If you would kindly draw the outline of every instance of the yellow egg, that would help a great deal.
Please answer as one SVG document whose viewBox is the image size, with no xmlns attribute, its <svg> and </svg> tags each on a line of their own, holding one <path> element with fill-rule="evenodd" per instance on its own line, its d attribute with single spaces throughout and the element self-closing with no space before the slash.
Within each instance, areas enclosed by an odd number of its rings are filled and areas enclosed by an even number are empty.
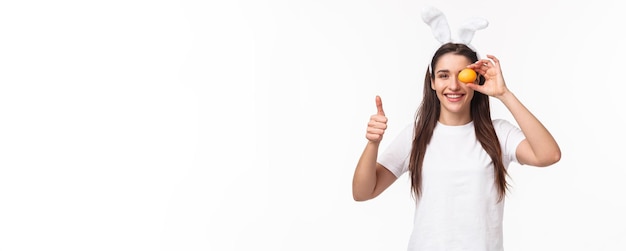
<svg viewBox="0 0 626 251">
<path fill-rule="evenodd" d="M 474 70 L 467 68 L 466 68 L 459 72 L 458 77 L 459 81 L 460 81 L 464 83 L 473 83 L 476 79 L 477 78 L 477 74 Z"/>
</svg>

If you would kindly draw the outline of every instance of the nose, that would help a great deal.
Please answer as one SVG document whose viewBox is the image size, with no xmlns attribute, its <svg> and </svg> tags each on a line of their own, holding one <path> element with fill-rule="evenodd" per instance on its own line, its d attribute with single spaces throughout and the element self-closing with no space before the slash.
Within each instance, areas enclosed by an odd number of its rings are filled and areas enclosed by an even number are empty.
<svg viewBox="0 0 626 251">
<path fill-rule="evenodd" d="M 452 80 L 450 84 L 449 86 L 449 89 L 455 91 L 461 89 L 461 83 L 457 76 L 454 76 L 453 82 Z"/>
</svg>

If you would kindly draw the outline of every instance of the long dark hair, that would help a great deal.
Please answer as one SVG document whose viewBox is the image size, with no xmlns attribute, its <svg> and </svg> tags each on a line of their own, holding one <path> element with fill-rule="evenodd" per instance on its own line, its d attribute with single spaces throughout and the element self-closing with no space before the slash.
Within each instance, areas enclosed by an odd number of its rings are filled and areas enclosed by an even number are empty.
<svg viewBox="0 0 626 251">
<path fill-rule="evenodd" d="M 423 92 L 423 98 L 415 117 L 414 136 L 410 158 L 409 169 L 413 194 L 417 198 L 421 197 L 422 171 L 422 166 L 426 149 L 431 139 L 440 114 L 440 102 L 435 91 L 431 87 L 431 81 L 434 81 L 434 67 L 441 56 L 449 53 L 464 56 L 472 62 L 476 62 L 478 59 L 476 52 L 464 44 L 450 43 L 446 43 L 437 50 L 434 55 L 425 76 Z M 477 140 L 478 140 L 483 148 L 491 158 L 494 166 L 494 181 L 497 187 L 500 201 L 504 198 L 508 185 L 506 179 L 507 173 L 502 160 L 502 151 L 494 128 L 492 122 L 490 111 L 489 96 L 475 91 L 471 102 L 470 115 L 473 121 Z M 482 76 L 479 76 L 479 84 L 483 84 L 485 80 Z"/>
</svg>

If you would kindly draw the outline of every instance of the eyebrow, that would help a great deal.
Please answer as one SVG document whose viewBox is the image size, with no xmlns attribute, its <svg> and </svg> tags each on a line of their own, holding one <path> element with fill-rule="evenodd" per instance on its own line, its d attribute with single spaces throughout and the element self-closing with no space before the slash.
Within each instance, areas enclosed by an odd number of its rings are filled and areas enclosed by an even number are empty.
<svg viewBox="0 0 626 251">
<path fill-rule="evenodd" d="M 449 73 L 450 71 L 451 70 L 443 69 L 442 70 L 438 70 L 436 73 L 444 72 L 445 73 Z"/>
</svg>

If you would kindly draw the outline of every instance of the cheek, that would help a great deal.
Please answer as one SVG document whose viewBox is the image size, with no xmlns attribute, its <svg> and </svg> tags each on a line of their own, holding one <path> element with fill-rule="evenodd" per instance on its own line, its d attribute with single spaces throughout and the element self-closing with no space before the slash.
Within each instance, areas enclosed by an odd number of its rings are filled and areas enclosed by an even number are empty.
<svg viewBox="0 0 626 251">
<path fill-rule="evenodd" d="M 472 100 L 474 95 L 475 91 L 471 89 L 470 88 L 467 92 L 468 98 L 468 100 Z"/>
<path fill-rule="evenodd" d="M 442 90 L 441 86 L 445 84 L 440 81 L 442 80 L 432 80 L 431 83 L 431 89 L 437 91 L 438 93 L 441 88 Z"/>
</svg>

